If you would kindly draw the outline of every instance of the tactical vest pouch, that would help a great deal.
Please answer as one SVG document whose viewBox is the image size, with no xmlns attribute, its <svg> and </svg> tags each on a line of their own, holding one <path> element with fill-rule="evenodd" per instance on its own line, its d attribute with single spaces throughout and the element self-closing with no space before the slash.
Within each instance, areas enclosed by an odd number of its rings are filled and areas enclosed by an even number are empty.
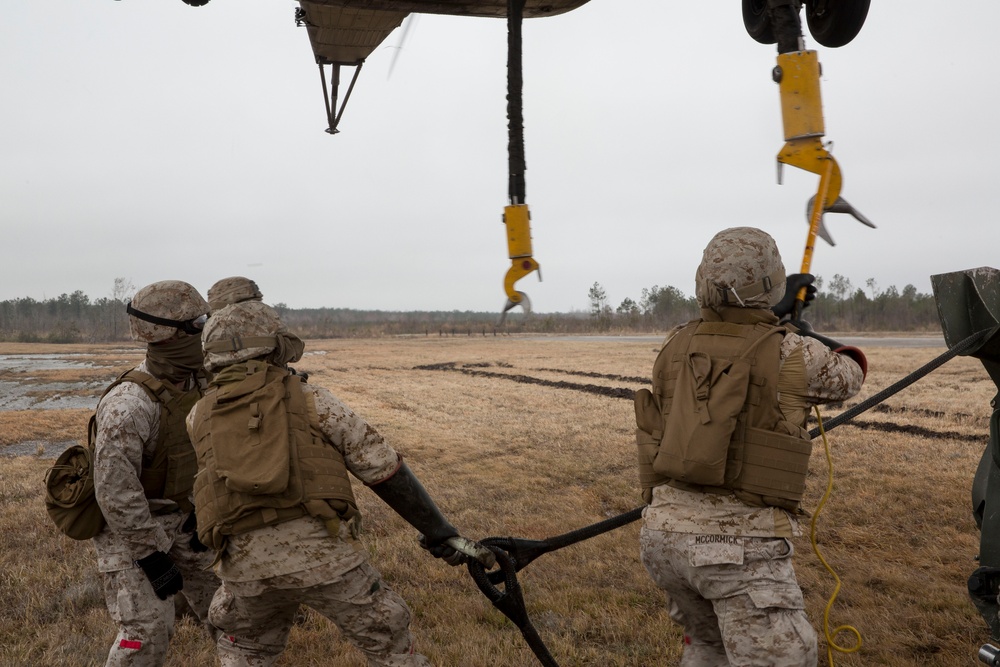
<svg viewBox="0 0 1000 667">
<path fill-rule="evenodd" d="M 662 443 L 652 464 L 653 471 L 662 476 L 690 484 L 721 486 L 725 479 L 727 455 L 737 419 L 746 400 L 750 377 L 750 363 L 745 359 L 713 358 L 702 352 L 688 352 L 677 377 L 672 399 L 672 406 L 664 421 Z"/>
<path fill-rule="evenodd" d="M 797 505 L 804 495 L 812 444 L 807 431 L 786 421 L 778 423 L 787 433 L 747 427 L 744 434 L 743 464 L 740 473 L 740 488 L 744 491 L 763 496 L 765 504 L 778 506 Z"/>
<path fill-rule="evenodd" d="M 46 511 L 56 526 L 62 533 L 75 540 L 85 540 L 90 539 L 99 534 L 106 524 L 102 511 L 96 499 L 93 478 L 93 451 L 91 438 L 89 445 L 74 445 L 67 448 L 47 471 L 45 477 L 46 498 L 45 496 Z M 93 417 L 88 431 L 94 428 Z"/>
<path fill-rule="evenodd" d="M 267 373 L 263 367 L 236 384 L 219 390 L 217 403 L 213 406 L 211 418 L 215 427 L 211 434 L 211 444 L 218 473 L 229 490 L 254 495 L 279 495 L 288 487 L 290 471 L 290 453 L 288 416 L 283 401 L 286 391 L 282 373 Z"/>
<path fill-rule="evenodd" d="M 655 396 L 647 389 L 640 389 L 635 393 L 634 404 L 637 425 L 636 434 L 639 474 L 639 478 L 643 501 L 647 504 L 652 502 L 652 488 L 666 482 L 668 478 L 655 472 L 653 468 L 653 464 L 660 446 L 662 435 L 662 418 L 659 398 Z"/>
</svg>

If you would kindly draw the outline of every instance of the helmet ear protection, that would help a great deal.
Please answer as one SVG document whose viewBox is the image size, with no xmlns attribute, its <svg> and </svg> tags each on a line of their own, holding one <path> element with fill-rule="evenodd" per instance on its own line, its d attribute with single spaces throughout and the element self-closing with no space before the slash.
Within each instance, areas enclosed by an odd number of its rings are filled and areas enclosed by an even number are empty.
<svg viewBox="0 0 1000 667">
<path fill-rule="evenodd" d="M 131 301 L 127 305 L 126 311 L 130 315 L 144 321 L 157 325 L 177 328 L 190 335 L 200 335 L 207 319 L 207 315 L 203 314 L 193 319 L 181 321 L 163 318 L 146 313 L 133 308 Z"/>
</svg>

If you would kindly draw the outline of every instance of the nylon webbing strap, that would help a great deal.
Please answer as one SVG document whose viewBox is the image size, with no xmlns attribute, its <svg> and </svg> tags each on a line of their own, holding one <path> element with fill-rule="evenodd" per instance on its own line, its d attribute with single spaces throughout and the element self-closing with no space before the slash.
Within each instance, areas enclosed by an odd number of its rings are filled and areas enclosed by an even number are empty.
<svg viewBox="0 0 1000 667">
<path fill-rule="evenodd" d="M 236 336 L 229 339 L 208 342 L 203 344 L 203 348 L 205 352 L 219 353 L 228 352 L 234 352 L 245 349 L 259 347 L 267 347 L 274 348 L 278 346 L 277 338 L 273 336 L 266 336 L 244 337 Z"/>
</svg>

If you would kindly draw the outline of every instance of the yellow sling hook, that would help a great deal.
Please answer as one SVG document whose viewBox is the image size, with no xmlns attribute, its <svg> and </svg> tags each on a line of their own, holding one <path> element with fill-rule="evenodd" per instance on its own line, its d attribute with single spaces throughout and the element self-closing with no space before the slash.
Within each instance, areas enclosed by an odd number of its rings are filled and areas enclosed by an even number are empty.
<svg viewBox="0 0 1000 667">
<path fill-rule="evenodd" d="M 801 269 L 802 273 L 809 273 L 817 235 L 822 231 L 823 238 L 828 238 L 822 220 L 824 212 L 848 209 L 862 222 L 874 227 L 841 198 L 842 177 L 839 165 L 821 141 L 825 133 L 819 82 L 821 70 L 816 51 L 796 51 L 779 54 L 772 78 L 779 84 L 785 144 L 777 156 L 778 168 L 778 180 L 780 184 L 782 165 L 787 164 L 820 175 L 820 180 L 816 194 L 812 200 L 809 216 L 809 229 Z M 805 288 L 799 291 L 795 318 L 799 315 L 805 296 Z"/>
<path fill-rule="evenodd" d="M 512 263 L 505 276 L 504 287 L 508 297 L 498 324 L 504 323 L 507 312 L 516 306 L 522 306 L 525 312 L 530 312 L 530 301 L 525 293 L 515 290 L 514 285 L 517 281 L 534 271 L 538 271 L 540 281 L 541 279 L 540 265 L 532 256 L 532 248 L 530 230 L 530 213 L 526 204 L 514 204 L 505 207 L 503 219 L 506 227 L 509 255 Z"/>
</svg>

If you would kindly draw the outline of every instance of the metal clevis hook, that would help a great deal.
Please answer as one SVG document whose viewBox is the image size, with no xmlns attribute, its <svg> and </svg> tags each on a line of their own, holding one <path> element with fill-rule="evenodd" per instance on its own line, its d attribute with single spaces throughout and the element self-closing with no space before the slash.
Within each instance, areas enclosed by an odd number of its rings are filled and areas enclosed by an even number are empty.
<svg viewBox="0 0 1000 667">
<path fill-rule="evenodd" d="M 521 306 L 526 314 L 531 312 L 531 306 L 530 301 L 526 293 L 519 291 L 515 291 L 514 295 L 519 299 L 515 301 L 510 298 L 506 301 L 499 319 L 497 326 L 502 326 L 504 323 L 508 312 L 517 306 Z"/>
<path fill-rule="evenodd" d="M 844 213 L 849 214 L 863 224 L 873 229 L 877 226 L 871 222 L 842 197 L 838 197 L 832 205 L 825 208 L 821 214 L 819 225 L 817 231 L 817 235 L 824 240 L 831 246 L 836 245 L 824 224 L 822 215 L 826 213 Z M 811 216 L 815 203 L 816 197 L 814 194 L 808 201 L 806 209 L 806 220 L 807 224 L 811 224 Z"/>
</svg>

